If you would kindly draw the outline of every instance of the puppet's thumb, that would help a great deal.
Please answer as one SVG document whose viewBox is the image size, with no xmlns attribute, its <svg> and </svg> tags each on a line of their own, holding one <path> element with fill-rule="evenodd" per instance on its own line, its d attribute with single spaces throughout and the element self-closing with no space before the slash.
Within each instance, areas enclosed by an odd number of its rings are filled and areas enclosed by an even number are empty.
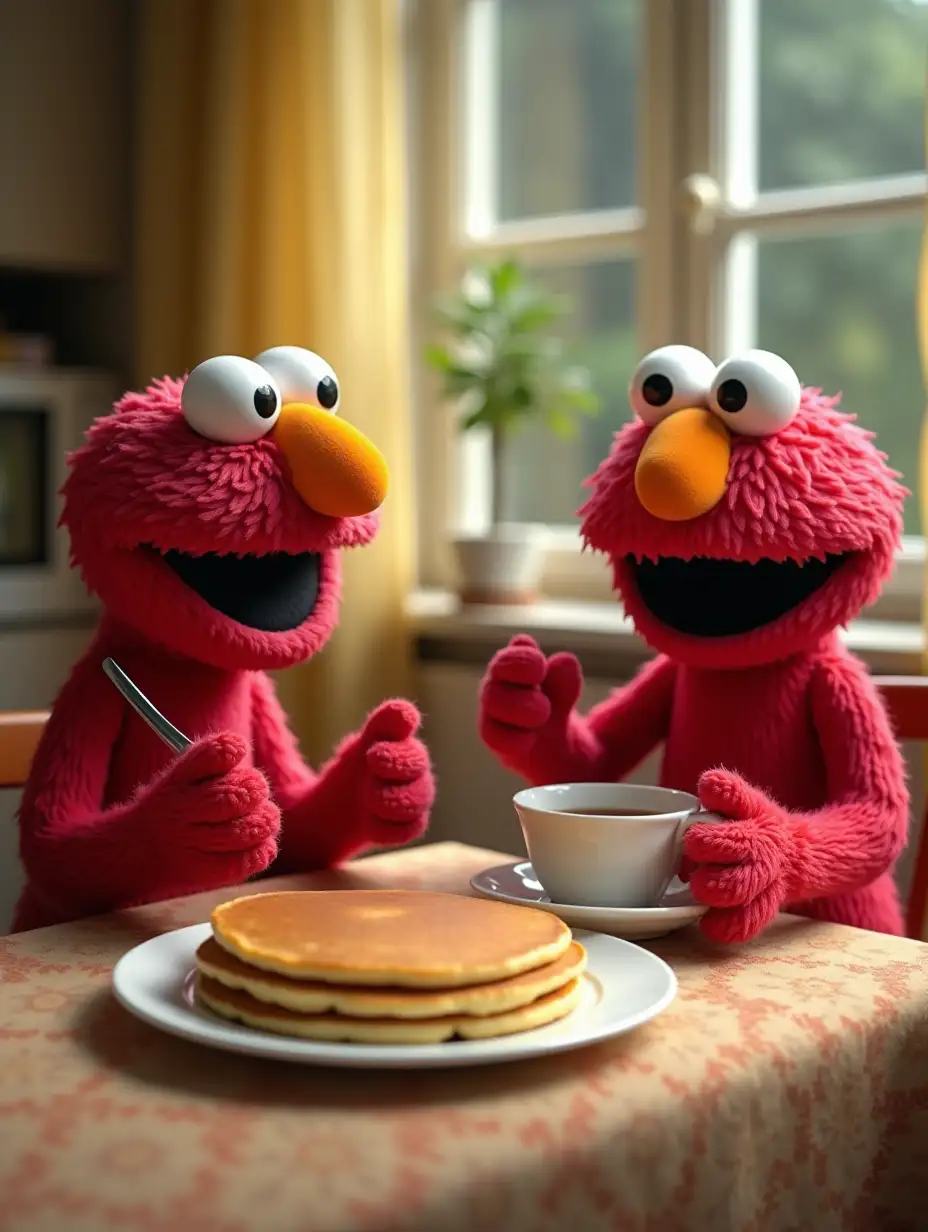
<svg viewBox="0 0 928 1232">
<path fill-rule="evenodd" d="M 419 712 L 415 705 L 402 699 L 395 699 L 384 702 L 368 716 L 361 734 L 361 743 L 366 746 L 381 741 L 399 741 L 407 739 L 415 734 L 419 727 L 421 721 Z"/>
<path fill-rule="evenodd" d="M 179 785 L 195 784 L 220 777 L 238 766 L 246 756 L 248 746 L 243 738 L 236 733 L 228 732 L 205 737 L 197 741 L 185 750 L 171 766 L 161 782 Z"/>
<path fill-rule="evenodd" d="M 552 714 L 563 718 L 567 717 L 579 701 L 583 686 L 583 678 L 581 665 L 575 656 L 568 652 L 559 652 L 549 659 L 545 680 L 542 686 L 543 691 L 550 701 Z"/>
<path fill-rule="evenodd" d="M 736 820 L 751 820 L 771 813 L 772 803 L 760 790 L 752 786 L 738 775 L 723 769 L 714 769 L 703 773 L 698 783 L 698 796 L 704 808 L 723 817 Z"/>
</svg>

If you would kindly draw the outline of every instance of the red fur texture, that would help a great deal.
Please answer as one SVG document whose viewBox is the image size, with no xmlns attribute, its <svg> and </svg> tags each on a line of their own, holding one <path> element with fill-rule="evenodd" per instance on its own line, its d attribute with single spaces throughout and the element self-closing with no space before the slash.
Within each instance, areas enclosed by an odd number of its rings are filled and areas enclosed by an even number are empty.
<svg viewBox="0 0 928 1232">
<path fill-rule="evenodd" d="M 183 381 L 164 377 L 143 393 L 129 393 L 116 405 L 116 414 L 98 419 L 75 458 L 64 487 L 65 506 L 62 520 L 70 532 L 72 557 L 90 590 L 101 597 L 109 613 L 159 644 L 166 644 L 200 661 L 235 669 L 246 659 L 250 667 L 283 668 L 305 660 L 322 647 L 337 624 L 339 588 L 338 549 L 370 544 L 378 530 L 378 515 L 339 519 L 317 514 L 302 502 L 289 480 L 286 460 L 271 438 L 246 445 L 218 445 L 192 432 L 180 410 Z M 155 554 L 139 551 L 140 543 L 162 550 L 248 554 L 316 551 L 324 555 L 321 595 L 311 619 L 294 631 L 268 636 L 221 616 L 179 580 Z"/>
<path fill-rule="evenodd" d="M 891 569 L 902 531 L 902 506 L 906 493 L 865 430 L 837 409 L 838 398 L 823 396 L 819 389 L 804 389 L 799 414 L 780 434 L 764 439 L 734 437 L 725 498 L 710 512 L 688 523 L 665 522 L 648 513 L 636 498 L 634 469 L 649 428 L 638 422 L 628 423 L 617 435 L 611 453 L 587 483 L 593 491 L 580 511 L 582 537 L 589 547 L 607 555 L 612 563 L 616 587 L 636 627 L 653 646 L 680 661 L 709 668 L 752 666 L 804 650 L 836 628 L 845 626 L 876 598 Z M 854 557 L 809 600 L 778 621 L 743 636 L 704 640 L 672 631 L 655 620 L 640 601 L 626 557 L 703 556 L 745 561 L 818 559 L 846 551 Z"/>
<path fill-rule="evenodd" d="M 416 734 L 420 717 L 411 702 L 385 701 L 317 774 L 305 765 L 265 669 L 297 664 L 322 648 L 338 622 L 339 549 L 368 544 L 377 533 L 377 515 L 339 519 L 322 516 L 303 504 L 290 482 L 286 461 L 271 438 L 240 446 L 219 445 L 194 434 L 180 412 L 181 381 L 164 378 L 142 394 L 129 394 L 89 431 L 86 443 L 70 460 L 63 520 L 70 530 L 73 558 L 88 586 L 104 603 L 104 616 L 95 639 L 57 699 L 26 785 L 20 815 L 20 849 L 28 880 L 13 926 L 19 930 L 239 882 L 268 870 L 293 872 L 329 867 L 371 847 L 406 843 L 424 831 L 435 792 L 428 755 Z M 240 624 L 203 601 L 157 554 L 172 549 L 193 554 L 320 553 L 319 595 L 310 616 L 295 630 L 269 633 Z M 194 741 L 179 758 L 159 740 L 123 701 L 100 668 L 104 657 L 114 657 L 159 708 Z"/>
<path fill-rule="evenodd" d="M 721 942 L 745 942 L 762 931 L 780 909 L 899 935 L 903 923 L 891 869 L 906 842 L 909 805 L 902 756 L 865 668 L 843 648 L 836 631 L 875 599 L 890 570 L 901 533 L 904 490 L 866 433 L 817 389 L 805 389 L 797 419 L 778 435 L 767 439 L 734 438 L 726 494 L 713 510 L 688 522 L 664 522 L 645 511 L 634 492 L 635 463 L 650 429 L 635 421 L 619 431 L 610 455 L 589 482 L 592 492 L 581 512 L 584 541 L 611 559 L 616 587 L 636 626 L 657 653 L 632 682 L 584 715 L 578 711 L 582 672 L 573 655 L 546 657 L 532 639 L 521 634 L 493 658 L 481 687 L 481 738 L 503 763 L 532 783 L 621 780 L 660 743 L 665 745 L 660 781 L 693 793 L 724 822 L 694 824 L 686 834 L 683 874 L 697 899 L 709 906 L 701 927 Z M 804 560 L 843 553 L 849 556 L 821 587 L 784 615 L 746 634 L 708 638 L 679 632 L 656 619 L 638 594 L 632 560 L 708 557 L 742 562 Z"/>
</svg>

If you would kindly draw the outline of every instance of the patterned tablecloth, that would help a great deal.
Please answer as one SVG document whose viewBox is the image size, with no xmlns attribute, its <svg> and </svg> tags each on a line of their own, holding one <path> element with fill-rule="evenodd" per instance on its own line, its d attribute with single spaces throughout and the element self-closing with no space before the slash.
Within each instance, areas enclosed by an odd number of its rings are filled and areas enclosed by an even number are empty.
<svg viewBox="0 0 928 1232">
<path fill-rule="evenodd" d="M 0 940 L 0 1228 L 5 1232 L 99 1232 L 103 1229 L 191 1232 L 387 1232 L 404 1228 L 433 1232 L 534 1232 L 699 1229 L 703 1232 L 853 1229 L 876 1232 L 928 1227 L 928 946 L 835 926 L 783 918 L 761 940 L 738 951 L 721 952 L 689 930 L 651 944 L 676 968 L 680 997 L 656 1022 L 604 1046 L 506 1067 L 423 1073 L 330 1071 L 228 1055 L 171 1038 L 135 1020 L 115 1003 L 108 988 L 112 964 L 130 946 L 161 931 L 206 919 L 211 905 L 240 891 L 230 890 Z M 370 858 L 341 874 L 257 884 L 255 890 L 299 885 L 398 886 L 466 892 L 470 875 L 501 858 L 498 853 L 444 844 Z"/>
</svg>

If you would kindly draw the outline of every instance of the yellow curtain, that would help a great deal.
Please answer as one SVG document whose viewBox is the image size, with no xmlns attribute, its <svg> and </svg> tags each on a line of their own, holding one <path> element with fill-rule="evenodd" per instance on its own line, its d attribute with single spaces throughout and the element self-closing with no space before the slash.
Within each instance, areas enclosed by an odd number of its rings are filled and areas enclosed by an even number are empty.
<svg viewBox="0 0 928 1232">
<path fill-rule="evenodd" d="M 409 657 L 401 604 L 411 576 L 412 473 L 408 415 L 401 17 L 399 0 L 142 0 L 139 21 L 139 115 L 136 224 L 138 293 L 137 379 L 182 371 L 214 353 L 251 355 L 278 343 L 304 345 L 325 355 L 340 375 L 345 416 L 371 436 L 387 456 L 393 478 L 379 539 L 372 547 L 346 553 L 341 625 L 327 651 L 310 665 L 282 674 L 280 690 L 309 756 L 317 760 L 382 697 L 408 690 Z"/>
</svg>

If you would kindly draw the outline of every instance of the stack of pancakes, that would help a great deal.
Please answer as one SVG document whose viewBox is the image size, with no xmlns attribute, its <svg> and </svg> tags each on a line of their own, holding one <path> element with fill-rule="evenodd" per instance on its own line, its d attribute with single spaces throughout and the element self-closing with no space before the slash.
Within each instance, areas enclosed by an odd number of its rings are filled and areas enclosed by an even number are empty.
<svg viewBox="0 0 928 1232">
<path fill-rule="evenodd" d="M 567 1016 L 578 1004 L 586 955 L 562 920 L 536 909 L 449 894 L 378 890 L 269 893 L 235 899 L 214 909 L 211 919 L 213 935 L 197 950 L 196 998 L 214 1013 L 258 1029 L 315 1040 L 402 1044 L 439 1043 L 453 1038 L 476 1039 L 503 1036 L 535 1028 Z"/>
</svg>

